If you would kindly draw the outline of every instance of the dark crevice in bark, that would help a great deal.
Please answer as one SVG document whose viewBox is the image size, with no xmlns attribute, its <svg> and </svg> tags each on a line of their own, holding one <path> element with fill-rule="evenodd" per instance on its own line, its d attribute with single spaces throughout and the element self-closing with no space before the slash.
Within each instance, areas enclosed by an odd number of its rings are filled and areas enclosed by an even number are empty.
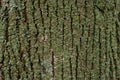
<svg viewBox="0 0 120 80">
<path fill-rule="evenodd" d="M 99 27 L 99 79 L 101 80 L 102 71 L 101 67 L 102 69 L 102 51 L 101 53 L 102 48 L 101 43 L 102 45 L 101 40 L 101 29 Z"/>
<path fill-rule="evenodd" d="M 73 8 L 72 10 L 72 6 L 71 4 L 70 17 L 70 22 L 71 20 L 70 25 L 71 37 L 72 42 L 71 40 L 71 47 L 72 49 L 71 56 L 73 52 L 73 48 L 74 44 L 73 46 L 74 42 L 73 31 L 73 19 L 72 14 Z M 73 76 L 72 63 L 72 58 L 70 56 L 69 60 L 70 66 L 70 80 L 73 80 Z"/>
<path fill-rule="evenodd" d="M 78 46 L 76 44 L 76 61 L 75 74 L 76 80 L 78 80 L 78 74 L 79 76 L 78 72 L 79 70 L 78 69 L 78 64 L 79 66 L 78 62 L 79 64 L 79 58 L 78 60 L 79 56 Z"/>
</svg>

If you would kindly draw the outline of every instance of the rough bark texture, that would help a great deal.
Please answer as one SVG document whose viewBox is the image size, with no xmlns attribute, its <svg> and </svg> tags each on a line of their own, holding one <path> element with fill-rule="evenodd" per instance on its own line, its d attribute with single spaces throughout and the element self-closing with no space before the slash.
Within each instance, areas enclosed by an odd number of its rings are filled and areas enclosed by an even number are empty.
<svg viewBox="0 0 120 80">
<path fill-rule="evenodd" d="M 5 0 L 1 0 L 0 7 L 0 80 L 120 80 L 120 11 L 120 0 L 13 0 L 9 1 Z M 7 1 L 4 4 L 3 1 Z"/>
</svg>

